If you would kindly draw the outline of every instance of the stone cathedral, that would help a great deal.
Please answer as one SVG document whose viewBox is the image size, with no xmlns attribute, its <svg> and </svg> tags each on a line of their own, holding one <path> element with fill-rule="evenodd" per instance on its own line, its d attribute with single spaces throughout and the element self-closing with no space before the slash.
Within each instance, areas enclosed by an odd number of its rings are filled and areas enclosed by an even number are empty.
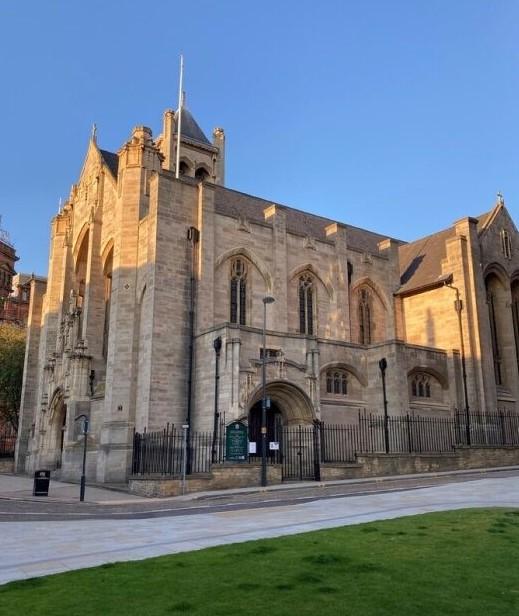
<svg viewBox="0 0 519 616">
<path fill-rule="evenodd" d="M 517 409 L 519 392 L 519 236 L 501 197 L 486 214 L 459 219 L 444 231 L 407 243 L 225 187 L 225 133 L 216 127 L 210 141 L 186 108 L 182 110 L 178 178 L 176 173 L 178 112 L 165 111 L 162 134 L 154 137 L 150 129 L 139 125 L 116 154 L 99 148 L 93 133 L 79 178 L 62 210 L 52 219 L 48 281 L 32 280 L 26 359 L 16 458 L 17 470 L 58 469 L 58 477 L 73 478 L 79 476 L 82 441 L 76 416 L 86 414 L 90 421 L 86 477 L 99 482 L 126 482 L 130 471 L 133 432 L 189 423 L 193 430 L 212 430 L 215 404 L 215 341 L 220 338 L 218 408 L 227 423 L 238 419 L 257 426 L 261 386 L 263 316 L 266 310 L 267 391 L 272 409 L 285 425 L 311 424 L 316 421 L 348 425 L 361 409 L 382 412 L 380 360 L 385 357 L 389 414 L 413 413 L 425 416 L 446 416 L 467 406 L 480 412 Z"/>
</svg>

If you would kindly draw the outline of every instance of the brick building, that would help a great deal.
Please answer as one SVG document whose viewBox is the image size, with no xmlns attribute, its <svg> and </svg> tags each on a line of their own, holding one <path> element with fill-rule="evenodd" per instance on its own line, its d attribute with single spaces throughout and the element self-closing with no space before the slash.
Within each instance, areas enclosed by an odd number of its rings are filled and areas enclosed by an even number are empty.
<svg viewBox="0 0 519 616">
<path fill-rule="evenodd" d="M 74 418 L 84 412 L 91 420 L 87 476 L 101 482 L 127 480 L 131 456 L 133 430 L 156 429 L 188 420 L 194 430 L 211 430 L 213 423 L 216 338 L 222 340 L 218 405 L 227 422 L 240 418 L 249 423 L 252 441 L 256 438 L 260 397 L 263 311 L 265 307 L 267 336 L 267 391 L 272 403 L 269 413 L 286 424 L 349 423 L 361 408 L 382 410 L 380 359 L 386 357 L 389 412 L 446 416 L 467 405 L 478 410 L 516 409 L 518 397 L 519 238 L 501 197 L 487 214 L 461 219 L 440 233 L 408 243 L 225 188 L 225 131 L 216 128 L 210 142 L 188 111 L 183 109 L 178 180 L 175 176 L 177 113 L 164 113 L 163 133 L 154 139 L 149 128 L 139 126 L 116 154 L 100 149 L 92 136 L 81 174 L 61 212 L 52 221 L 48 284 L 34 279 L 16 468 L 29 471 L 39 466 L 60 468 L 62 477 L 77 476 L 82 445 Z M 264 305 L 265 296 L 273 296 L 275 303 Z"/>
</svg>

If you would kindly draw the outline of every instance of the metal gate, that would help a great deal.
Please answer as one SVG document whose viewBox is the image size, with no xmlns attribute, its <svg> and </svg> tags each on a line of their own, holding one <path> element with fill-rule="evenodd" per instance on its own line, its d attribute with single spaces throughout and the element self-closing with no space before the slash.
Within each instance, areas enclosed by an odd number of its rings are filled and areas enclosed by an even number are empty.
<svg viewBox="0 0 519 616">
<path fill-rule="evenodd" d="M 282 477 L 284 481 L 307 480 L 320 480 L 319 455 L 319 432 L 317 426 L 300 426 L 284 426 L 281 431 L 282 439 L 281 446 Z"/>
</svg>

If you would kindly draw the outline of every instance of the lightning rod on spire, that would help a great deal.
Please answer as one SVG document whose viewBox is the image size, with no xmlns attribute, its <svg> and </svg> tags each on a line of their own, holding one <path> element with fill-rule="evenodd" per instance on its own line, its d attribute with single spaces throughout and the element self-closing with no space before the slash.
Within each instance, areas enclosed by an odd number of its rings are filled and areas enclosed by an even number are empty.
<svg viewBox="0 0 519 616">
<path fill-rule="evenodd" d="M 176 163 L 176 179 L 179 179 L 180 151 L 181 135 L 182 110 L 184 97 L 183 92 L 183 75 L 184 63 L 183 56 L 181 53 L 180 58 L 180 67 L 179 90 L 178 110 L 177 123 L 177 140 Z"/>
</svg>

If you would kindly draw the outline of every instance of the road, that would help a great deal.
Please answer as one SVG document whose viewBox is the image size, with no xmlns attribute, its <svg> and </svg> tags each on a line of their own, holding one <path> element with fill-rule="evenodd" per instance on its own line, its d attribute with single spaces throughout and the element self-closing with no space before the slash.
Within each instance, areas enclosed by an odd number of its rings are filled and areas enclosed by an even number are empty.
<svg viewBox="0 0 519 616">
<path fill-rule="evenodd" d="M 430 512 L 471 507 L 519 507 L 519 469 L 479 473 L 392 479 L 382 482 L 350 482 L 327 486 L 286 488 L 266 492 L 240 493 L 158 501 L 122 501 L 118 504 L 70 503 L 0 499 L 1 518 L 5 520 L 0 526 L 0 583 L 119 561 L 135 560 L 230 543 L 292 534 L 319 529 Z"/>
<path fill-rule="evenodd" d="M 30 497 L 5 497 L 0 490 L 0 522 L 59 521 L 85 519 L 141 519 L 190 515 L 246 509 L 253 509 L 295 505 L 322 500 L 396 492 L 414 489 L 480 480 L 486 478 L 519 477 L 519 468 L 508 469 L 490 469 L 459 473 L 433 474 L 320 484 L 312 483 L 282 485 L 270 490 L 258 489 L 248 492 L 239 490 L 214 494 L 206 493 L 202 495 L 192 494 L 186 497 L 158 499 L 131 498 L 119 493 L 117 499 L 103 502 L 89 502 L 87 488 L 87 502 L 81 503 L 70 498 L 58 500 L 37 499 Z"/>
</svg>

